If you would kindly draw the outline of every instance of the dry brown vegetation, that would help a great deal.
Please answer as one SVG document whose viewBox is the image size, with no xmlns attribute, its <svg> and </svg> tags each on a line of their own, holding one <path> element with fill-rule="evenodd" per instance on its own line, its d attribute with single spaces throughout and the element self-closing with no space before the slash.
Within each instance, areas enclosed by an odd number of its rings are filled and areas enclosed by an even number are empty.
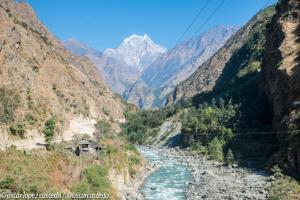
<svg viewBox="0 0 300 200">
<path fill-rule="evenodd" d="M 23 193 L 23 192 L 32 193 L 58 192 L 61 193 L 88 193 L 105 192 L 109 194 L 111 199 L 119 199 L 118 192 L 110 180 L 109 173 L 111 171 L 117 172 L 117 174 L 124 174 L 129 173 L 130 177 L 134 177 L 142 163 L 141 159 L 134 146 L 127 144 L 124 140 L 116 138 L 109 137 L 102 140 L 102 144 L 106 146 L 106 150 L 99 152 L 97 156 L 84 156 L 78 157 L 74 154 L 63 148 L 65 144 L 56 144 L 51 151 L 33 150 L 29 152 L 18 150 L 13 147 L 8 148 L 6 151 L 0 151 L 0 191 Z"/>
</svg>

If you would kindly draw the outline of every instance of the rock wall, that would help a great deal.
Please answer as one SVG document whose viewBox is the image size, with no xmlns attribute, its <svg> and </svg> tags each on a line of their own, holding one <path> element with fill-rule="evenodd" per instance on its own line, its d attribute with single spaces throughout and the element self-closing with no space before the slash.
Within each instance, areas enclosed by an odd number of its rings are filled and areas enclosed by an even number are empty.
<svg viewBox="0 0 300 200">
<path fill-rule="evenodd" d="M 282 0 L 276 7 L 276 14 L 273 18 L 268 30 L 267 37 L 266 55 L 264 62 L 264 66 L 262 70 L 266 87 L 266 91 L 273 109 L 273 125 L 279 140 L 281 148 L 280 152 L 273 157 L 273 163 L 279 163 L 280 167 L 284 169 L 288 173 L 300 177 L 300 92 L 300 10 L 300 4 L 299 0 Z"/>
</svg>

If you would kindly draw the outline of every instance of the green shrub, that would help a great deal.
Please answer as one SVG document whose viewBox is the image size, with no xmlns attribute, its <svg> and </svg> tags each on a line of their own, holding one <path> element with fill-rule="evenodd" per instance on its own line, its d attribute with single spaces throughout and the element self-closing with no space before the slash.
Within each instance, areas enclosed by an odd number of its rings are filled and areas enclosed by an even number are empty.
<svg viewBox="0 0 300 200">
<path fill-rule="evenodd" d="M 12 187 L 14 183 L 15 182 L 13 178 L 9 177 L 6 177 L 6 178 L 0 181 L 0 189 L 12 189 Z"/>
<path fill-rule="evenodd" d="M 105 115 L 109 116 L 109 112 L 110 113 L 108 109 L 106 107 L 102 107 L 102 111 Z"/>
<path fill-rule="evenodd" d="M 139 157 L 132 155 L 128 157 L 129 165 L 136 165 L 140 163 L 141 162 Z"/>
<path fill-rule="evenodd" d="M 27 113 L 25 116 L 25 120 L 28 124 L 32 125 L 36 124 L 38 120 L 36 118 L 32 113 Z"/>
<path fill-rule="evenodd" d="M 290 200 L 299 199 L 300 190 L 300 186 L 298 182 L 290 177 L 286 176 L 283 175 L 283 176 L 275 181 L 272 185 L 270 191 L 270 195 L 269 200 Z"/>
<path fill-rule="evenodd" d="M 261 68 L 261 62 L 257 61 L 255 61 L 250 63 L 246 66 L 246 67 L 240 70 L 237 75 L 239 79 L 240 78 L 241 78 L 254 73 L 259 71 Z"/>
<path fill-rule="evenodd" d="M 55 117 L 51 117 L 50 119 L 46 121 L 42 132 L 43 132 L 45 138 L 45 142 L 49 145 L 50 145 L 53 139 L 56 127 L 56 121 Z"/>
<path fill-rule="evenodd" d="M 131 151 L 137 154 L 138 154 L 138 151 L 135 145 L 130 143 L 126 144 L 125 147 L 126 149 Z"/>
<path fill-rule="evenodd" d="M 10 128 L 11 133 L 18 136 L 23 137 L 24 137 L 24 133 L 26 132 L 26 125 L 24 123 L 20 122 L 16 123 L 12 123 L 9 128 Z"/>
<path fill-rule="evenodd" d="M 84 175 L 90 185 L 95 189 L 94 191 L 98 190 L 98 189 L 106 191 L 105 190 L 110 187 L 110 183 L 108 177 L 108 170 L 107 168 L 102 166 L 93 165 L 88 167 L 84 170 Z"/>
<path fill-rule="evenodd" d="M 17 108 L 19 107 L 21 98 L 20 97 L 17 93 L 16 90 L 4 88 L 0 88 L 0 123 L 10 123 L 16 120 L 14 118 L 14 113 L 15 113 Z"/>
<path fill-rule="evenodd" d="M 191 150 L 196 151 L 202 154 L 207 154 L 208 152 L 207 147 L 202 145 L 201 142 L 194 142 L 191 146 Z"/>
<path fill-rule="evenodd" d="M 278 165 L 274 165 L 270 170 L 275 177 L 279 179 L 282 178 L 283 178 L 283 176 L 282 171 Z"/>
<path fill-rule="evenodd" d="M 223 159 L 224 161 L 223 150 L 223 142 L 218 139 L 219 138 L 214 138 L 208 145 L 208 151 L 211 158 L 222 161 Z"/>
<path fill-rule="evenodd" d="M 81 194 L 88 193 L 89 189 L 89 186 L 86 180 L 82 180 L 84 181 L 81 181 L 77 183 L 75 183 L 71 189 L 72 192 Z"/>
<path fill-rule="evenodd" d="M 118 151 L 119 150 L 111 145 L 107 145 L 106 149 L 106 153 L 109 155 L 110 154 L 116 154 Z"/>
<path fill-rule="evenodd" d="M 109 136 L 112 132 L 112 128 L 110 123 L 105 120 L 101 120 L 97 122 L 95 126 L 98 131 L 99 129 L 100 135 L 105 136 Z"/>
</svg>

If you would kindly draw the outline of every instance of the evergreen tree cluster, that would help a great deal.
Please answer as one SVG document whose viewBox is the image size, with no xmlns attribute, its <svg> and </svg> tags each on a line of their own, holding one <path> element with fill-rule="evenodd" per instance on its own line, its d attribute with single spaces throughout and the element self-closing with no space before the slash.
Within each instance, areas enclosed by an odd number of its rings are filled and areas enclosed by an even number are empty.
<svg viewBox="0 0 300 200">
<path fill-rule="evenodd" d="M 217 100 L 213 99 L 210 103 L 206 103 L 200 104 L 198 108 L 192 107 L 185 112 L 182 117 L 182 123 L 183 145 L 186 147 L 191 147 L 204 153 L 210 155 L 213 159 L 224 160 L 231 145 L 235 134 L 235 128 L 238 121 L 239 109 L 238 105 L 233 105 L 231 101 L 226 102 L 222 99 Z"/>
<path fill-rule="evenodd" d="M 130 142 L 141 144 L 145 143 L 149 137 L 154 137 L 156 136 L 158 132 L 158 128 L 164 121 L 166 118 L 170 117 L 176 113 L 176 109 L 173 107 L 168 107 L 158 110 L 142 110 L 135 112 L 127 112 L 125 113 L 126 119 L 127 122 L 123 125 L 122 130 L 124 135 L 128 138 Z"/>
</svg>

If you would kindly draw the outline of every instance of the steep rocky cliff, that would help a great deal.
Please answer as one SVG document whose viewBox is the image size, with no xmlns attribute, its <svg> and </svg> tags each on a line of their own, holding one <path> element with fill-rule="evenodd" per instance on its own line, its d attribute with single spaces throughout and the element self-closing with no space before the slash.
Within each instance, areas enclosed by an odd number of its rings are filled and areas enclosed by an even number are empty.
<svg viewBox="0 0 300 200">
<path fill-rule="evenodd" d="M 281 168 L 285 169 L 289 174 L 300 176 L 300 137 L 299 133 L 300 125 L 300 2 L 297 0 L 282 0 L 276 7 L 276 14 L 273 18 L 268 30 L 266 50 L 266 56 L 264 62 L 263 73 L 268 97 L 273 110 L 273 126 L 278 135 L 278 139 L 281 144 L 281 151 L 273 157 L 273 162 L 279 162 Z"/>
<path fill-rule="evenodd" d="M 138 80 L 126 90 L 125 91 L 123 95 L 123 97 L 126 101 L 131 103 L 139 107 L 140 108 L 147 109 L 151 109 L 156 97 L 154 93 L 143 80 Z"/>
<path fill-rule="evenodd" d="M 50 33 L 47 30 L 36 17 L 34 12 L 28 4 L 11 0 L 0 0 L 0 7 L 0 106 L 0 119 L 2 132 L 11 132 L 3 130 L 14 130 L 15 134 L 25 138 L 31 133 L 35 130 L 35 137 L 40 137 L 39 131 L 49 117 L 54 116 L 57 118 L 58 126 L 58 134 L 64 138 L 66 133 L 70 138 L 74 132 L 71 126 L 72 124 L 76 125 L 85 117 L 91 120 L 102 118 L 112 119 L 116 121 L 123 119 L 123 110 L 125 106 L 120 99 L 113 94 L 106 86 L 101 75 L 94 65 L 87 59 L 84 59 L 71 55 L 58 40 Z"/>
<path fill-rule="evenodd" d="M 169 105 L 174 103 L 185 97 L 191 97 L 199 93 L 204 92 L 211 91 L 214 87 L 219 77 L 223 72 L 223 69 L 227 67 L 230 68 L 228 65 L 235 65 L 238 67 L 236 63 L 228 63 L 235 53 L 246 44 L 249 40 L 251 33 L 256 32 L 263 28 L 268 20 L 270 19 L 273 13 L 267 11 L 263 11 L 254 16 L 250 21 L 239 30 L 224 44 L 222 48 L 207 61 L 198 67 L 198 69 L 188 78 L 184 81 L 178 84 L 174 90 L 168 96 L 167 104 Z"/>
</svg>

